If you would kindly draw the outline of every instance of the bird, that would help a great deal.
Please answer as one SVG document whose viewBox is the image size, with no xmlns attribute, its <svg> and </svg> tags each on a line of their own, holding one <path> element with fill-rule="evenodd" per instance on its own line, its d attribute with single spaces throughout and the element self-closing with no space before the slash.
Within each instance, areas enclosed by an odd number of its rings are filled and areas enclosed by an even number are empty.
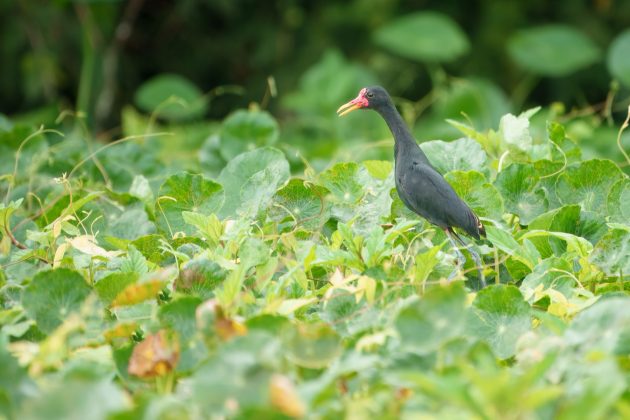
<svg viewBox="0 0 630 420">
<path fill-rule="evenodd" d="M 395 186 L 401 200 L 408 208 L 445 232 L 456 254 L 457 266 L 447 280 L 453 279 L 466 262 L 466 258 L 459 249 L 458 243 L 468 249 L 477 266 L 480 282 L 485 288 L 485 281 L 480 257 L 473 249 L 469 247 L 454 229 L 457 228 L 477 240 L 486 235 L 484 225 L 470 207 L 460 198 L 452 187 L 431 163 L 414 138 L 394 104 L 388 92 L 382 86 L 372 86 L 361 89 L 357 97 L 341 106 L 336 112 L 340 117 L 359 109 L 370 109 L 380 114 L 387 124 L 394 138 L 394 164 Z"/>
</svg>

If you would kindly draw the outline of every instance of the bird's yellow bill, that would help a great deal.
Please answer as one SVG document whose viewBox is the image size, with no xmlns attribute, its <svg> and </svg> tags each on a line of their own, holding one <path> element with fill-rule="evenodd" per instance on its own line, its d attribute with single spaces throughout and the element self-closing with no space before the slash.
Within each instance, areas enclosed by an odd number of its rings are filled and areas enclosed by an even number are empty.
<svg viewBox="0 0 630 420">
<path fill-rule="evenodd" d="M 356 103 L 356 99 L 341 106 L 337 111 L 338 116 L 341 117 L 353 111 L 361 108 L 362 106 Z"/>
</svg>

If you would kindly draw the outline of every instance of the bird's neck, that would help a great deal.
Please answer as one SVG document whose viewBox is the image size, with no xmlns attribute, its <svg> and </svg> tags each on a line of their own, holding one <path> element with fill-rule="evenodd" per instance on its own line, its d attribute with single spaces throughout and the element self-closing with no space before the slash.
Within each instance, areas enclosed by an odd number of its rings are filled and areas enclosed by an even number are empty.
<svg viewBox="0 0 630 420">
<path fill-rule="evenodd" d="M 422 153 L 421 149 L 420 149 L 407 126 L 402 117 L 393 104 L 390 104 L 379 111 L 381 115 L 387 124 L 394 137 L 395 143 L 395 157 L 397 158 L 401 153 L 403 154 L 420 151 Z"/>
</svg>

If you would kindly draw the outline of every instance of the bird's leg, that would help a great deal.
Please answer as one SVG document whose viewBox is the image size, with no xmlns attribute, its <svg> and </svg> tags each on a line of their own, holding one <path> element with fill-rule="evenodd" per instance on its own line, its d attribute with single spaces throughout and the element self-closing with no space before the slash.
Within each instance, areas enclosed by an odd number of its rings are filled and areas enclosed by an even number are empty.
<svg viewBox="0 0 630 420">
<path fill-rule="evenodd" d="M 457 267 L 451 273 L 447 279 L 450 282 L 456 275 L 460 269 L 465 265 L 466 259 L 463 253 L 459 249 L 459 247 L 454 238 L 449 228 L 444 230 L 456 254 L 457 263 Z"/>
<path fill-rule="evenodd" d="M 483 267 L 481 259 L 479 255 L 473 248 L 472 244 L 468 245 L 464 241 L 460 236 L 453 232 L 453 235 L 457 241 L 463 246 L 468 249 L 474 261 L 477 268 L 479 274 L 479 278 L 483 288 L 486 286 L 485 277 L 483 274 Z"/>
</svg>

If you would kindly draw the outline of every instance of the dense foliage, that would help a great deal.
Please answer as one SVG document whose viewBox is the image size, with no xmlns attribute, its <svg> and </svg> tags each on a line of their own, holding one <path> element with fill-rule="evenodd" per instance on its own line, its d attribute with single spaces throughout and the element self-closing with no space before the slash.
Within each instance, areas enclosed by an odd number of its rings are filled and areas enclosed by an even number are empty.
<svg viewBox="0 0 630 420">
<path fill-rule="evenodd" d="M 481 132 L 463 124 L 450 122 L 466 136 L 453 142 L 433 141 L 421 144 L 433 163 L 486 223 L 489 238 L 479 245 L 490 286 L 480 291 L 472 264 L 450 285 L 444 279 L 453 268 L 453 255 L 443 234 L 404 209 L 393 187 L 391 160 L 355 160 L 332 163 L 319 172 L 302 156 L 291 156 L 276 147 L 279 127 L 270 113 L 255 108 L 236 111 L 221 123 L 156 125 L 155 114 L 147 118 L 129 108 L 125 113 L 127 137 L 104 146 L 92 143 L 80 128 L 63 133 L 6 123 L 1 135 L 2 163 L 0 310 L 0 413 L 16 418 L 136 418 L 141 414 L 153 418 L 193 418 L 220 415 L 243 417 L 393 417 L 432 413 L 440 417 L 543 418 L 627 418 L 630 321 L 630 180 L 613 161 L 584 158 L 561 124 L 550 120 L 545 128 L 529 124 L 539 110 L 503 116 L 497 129 Z M 174 118 L 198 108 L 170 108 L 167 104 L 160 109 Z M 137 96 L 150 103 L 154 87 L 149 85 Z M 352 124 L 377 118 L 360 113 Z"/>
<path fill-rule="evenodd" d="M 3 71 L 12 76 L 0 80 L 4 114 L 0 114 L 0 419 L 254 418 L 619 418 L 630 418 L 630 163 L 627 113 L 630 63 L 630 35 L 622 30 L 627 4 L 611 9 L 612 2 L 594 2 L 594 11 L 573 1 L 479 2 L 476 14 L 442 1 L 435 12 L 414 12 L 390 2 L 279 2 L 273 7 L 248 1 L 154 2 L 131 1 L 61 2 L 0 2 L 0 16 L 22 16 L 1 26 Z M 482 255 L 488 287 L 482 288 L 471 259 L 452 283 L 445 281 L 454 266 L 454 254 L 445 235 L 406 209 L 394 190 L 391 134 L 376 113 L 360 111 L 340 120 L 333 112 L 365 85 L 386 84 L 429 159 L 484 221 L 488 237 L 472 245 Z M 534 25 L 527 20 L 548 9 L 567 18 L 565 23 Z M 525 109 L 532 102 L 562 99 L 568 103 Z M 10 60 L 30 42 L 33 46 L 20 62 Z M 270 19 L 250 19 L 254 9 Z"/>
</svg>

